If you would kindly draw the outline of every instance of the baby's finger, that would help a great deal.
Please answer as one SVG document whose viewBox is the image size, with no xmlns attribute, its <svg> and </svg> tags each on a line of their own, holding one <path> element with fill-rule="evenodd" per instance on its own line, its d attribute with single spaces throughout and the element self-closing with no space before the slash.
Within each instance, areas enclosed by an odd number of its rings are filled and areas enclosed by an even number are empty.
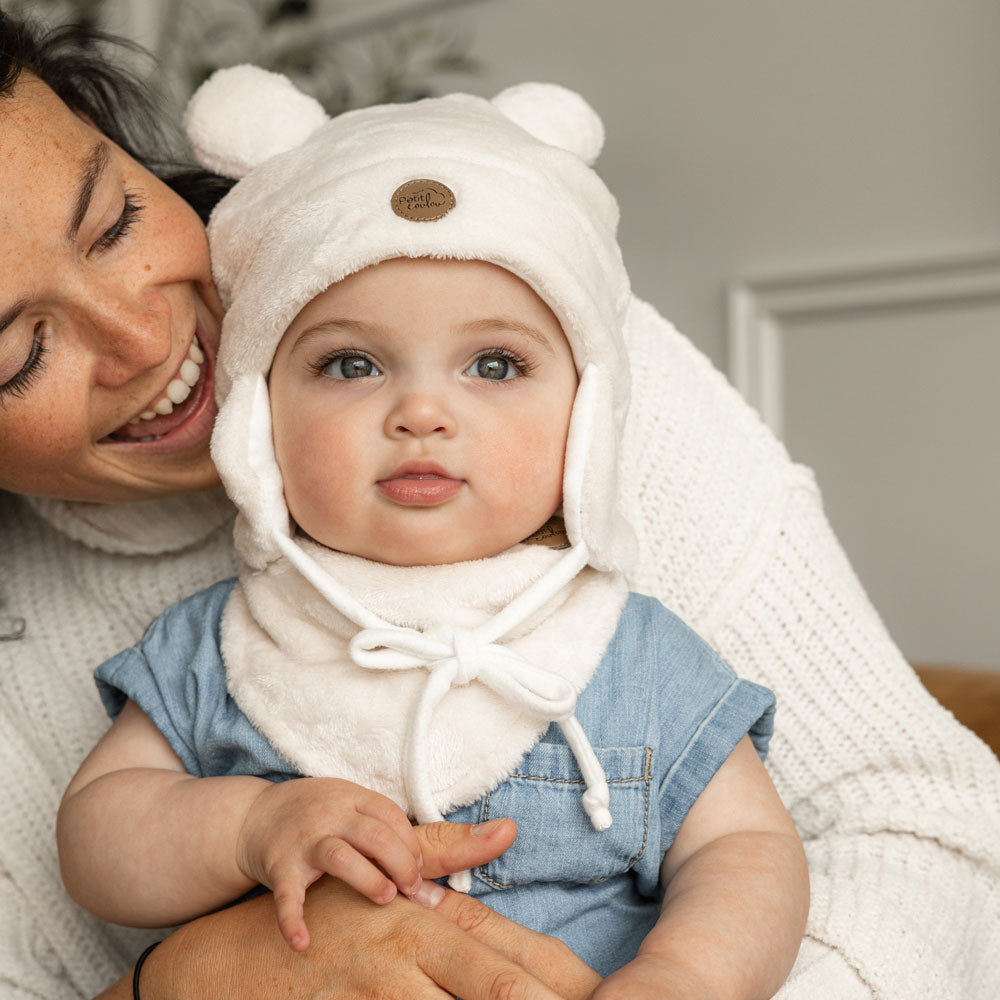
<svg viewBox="0 0 1000 1000">
<path fill-rule="evenodd" d="M 390 879 L 347 841 L 337 837 L 325 837 L 316 844 L 311 857 L 307 859 L 318 869 L 338 878 L 375 903 L 384 904 L 393 899 L 396 894 L 396 887 Z"/>
<path fill-rule="evenodd" d="M 419 863 L 420 859 L 420 846 L 418 837 L 406 814 L 397 804 L 387 797 L 377 793 L 372 793 L 357 805 L 357 812 L 388 825 Z"/>
<path fill-rule="evenodd" d="M 279 929 L 286 942 L 295 951 L 304 951 L 309 945 L 309 933 L 304 920 L 303 906 L 308 881 L 299 877 L 293 872 L 275 877 L 272 889 Z"/>
<path fill-rule="evenodd" d="M 411 895 L 418 890 L 422 882 L 419 864 L 419 852 L 411 851 L 396 834 L 395 830 L 381 822 L 361 814 L 356 814 L 344 836 L 345 840 L 364 856 L 372 859 L 389 877 L 404 894 Z"/>
</svg>

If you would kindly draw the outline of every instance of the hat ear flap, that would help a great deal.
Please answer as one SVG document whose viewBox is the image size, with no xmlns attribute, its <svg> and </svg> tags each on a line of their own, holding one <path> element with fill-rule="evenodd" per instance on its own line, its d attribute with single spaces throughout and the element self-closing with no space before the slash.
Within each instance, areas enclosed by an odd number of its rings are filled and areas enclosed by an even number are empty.
<svg viewBox="0 0 1000 1000">
<path fill-rule="evenodd" d="M 287 77 L 248 64 L 217 71 L 201 85 L 189 101 L 184 117 L 184 128 L 196 158 L 201 165 L 225 177 L 240 179 L 262 162 L 302 144 L 329 120 L 320 102 L 298 90 Z"/>
<path fill-rule="evenodd" d="M 493 98 L 491 103 L 507 117 L 537 139 L 574 153 L 590 166 L 595 162 L 603 147 L 605 135 L 602 121 L 592 107 L 576 92 L 555 84 L 527 82 L 510 87 Z"/>
</svg>

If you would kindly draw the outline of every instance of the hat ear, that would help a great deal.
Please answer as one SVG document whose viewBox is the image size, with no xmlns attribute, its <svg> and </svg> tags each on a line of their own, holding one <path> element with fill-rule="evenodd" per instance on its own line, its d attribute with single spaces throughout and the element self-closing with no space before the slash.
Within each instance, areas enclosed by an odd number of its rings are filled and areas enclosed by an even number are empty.
<svg viewBox="0 0 1000 1000">
<path fill-rule="evenodd" d="M 230 178 L 239 179 L 265 160 L 302 144 L 330 119 L 319 102 L 298 90 L 287 77 L 248 64 L 217 71 L 201 85 L 189 101 L 184 117 L 184 128 L 198 162 L 208 169 Z"/>
<path fill-rule="evenodd" d="M 605 133 L 601 119 L 590 105 L 576 92 L 556 84 L 528 82 L 509 87 L 492 99 L 493 105 L 507 117 L 537 139 L 574 153 L 590 166 L 595 162 L 604 144 Z"/>
</svg>

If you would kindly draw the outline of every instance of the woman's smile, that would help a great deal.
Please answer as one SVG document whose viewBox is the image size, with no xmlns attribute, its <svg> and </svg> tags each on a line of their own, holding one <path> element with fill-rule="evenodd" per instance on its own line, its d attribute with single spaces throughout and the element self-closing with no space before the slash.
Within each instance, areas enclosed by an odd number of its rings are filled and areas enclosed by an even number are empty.
<svg viewBox="0 0 1000 1000">
<path fill-rule="evenodd" d="M 214 419 L 214 353 L 199 325 L 182 362 L 154 399 L 145 405 L 142 410 L 100 440 L 101 444 L 150 445 L 168 443 L 172 447 L 176 442 L 176 437 L 199 429 L 205 418 Z"/>
</svg>

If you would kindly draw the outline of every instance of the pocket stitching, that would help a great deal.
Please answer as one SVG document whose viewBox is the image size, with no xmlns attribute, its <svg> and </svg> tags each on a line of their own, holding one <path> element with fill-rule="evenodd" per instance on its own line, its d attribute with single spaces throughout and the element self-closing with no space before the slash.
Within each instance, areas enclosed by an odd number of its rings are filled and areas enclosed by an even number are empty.
<svg viewBox="0 0 1000 1000">
<path fill-rule="evenodd" d="M 637 853 L 627 861 L 623 870 L 576 884 L 587 885 L 597 884 L 628 871 L 643 854 L 648 840 L 648 826 L 651 773 L 651 763 L 652 749 L 646 746 L 644 758 L 644 773 L 636 777 L 608 779 L 608 783 L 628 783 L 638 781 L 643 781 L 644 798 L 643 838 Z M 476 876 L 497 888 L 505 890 L 518 887 L 519 883 L 500 883 L 486 874 L 487 864 L 476 869 Z M 550 782 L 584 784 L 583 779 L 561 779 L 512 773 L 510 777 Z M 484 798 L 482 817 L 483 822 L 488 821 L 491 792 L 487 792 Z"/>
</svg>

